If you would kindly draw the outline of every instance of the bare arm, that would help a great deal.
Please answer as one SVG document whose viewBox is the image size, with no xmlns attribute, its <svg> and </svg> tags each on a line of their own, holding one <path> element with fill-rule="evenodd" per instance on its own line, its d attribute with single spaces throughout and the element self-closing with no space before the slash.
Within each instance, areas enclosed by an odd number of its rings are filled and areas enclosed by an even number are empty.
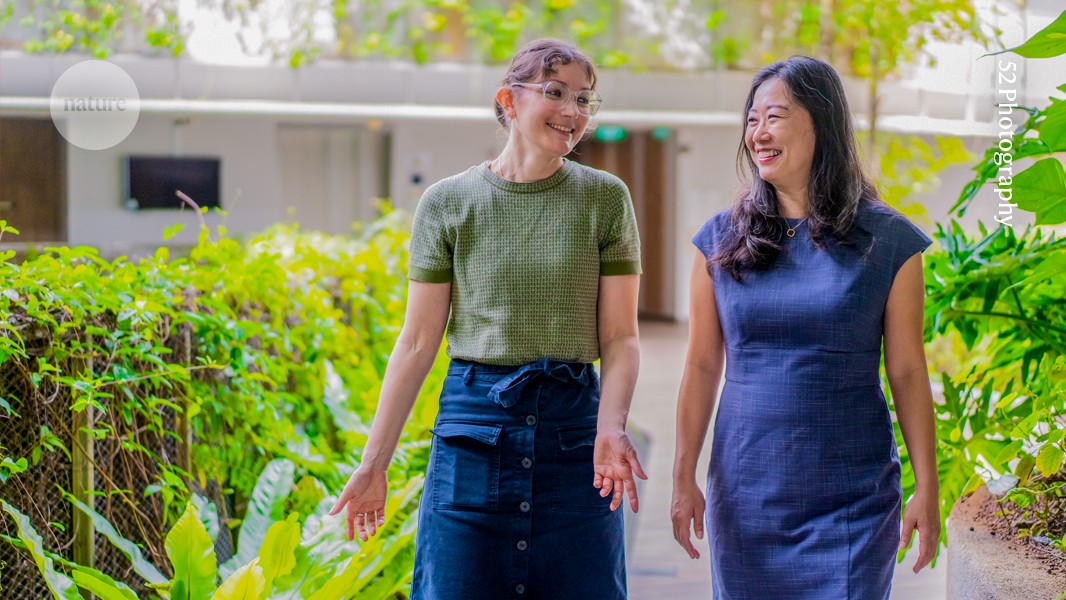
<svg viewBox="0 0 1066 600">
<path fill-rule="evenodd" d="M 695 480 L 696 466 L 708 428 L 723 370 L 725 359 L 725 348 L 714 295 L 713 282 L 706 269 L 704 256 L 697 251 L 693 264 L 691 278 L 689 336 L 685 367 L 679 393 L 677 413 L 677 428 L 674 470 L 674 480 Z"/>
<path fill-rule="evenodd" d="M 709 424 L 723 370 L 725 354 L 724 341 L 714 295 L 713 282 L 707 270 L 705 257 L 697 250 L 691 270 L 689 338 L 685 367 L 678 398 L 675 455 L 673 475 L 674 485 L 671 512 L 675 539 L 693 559 L 700 557 L 689 536 L 689 525 L 693 524 L 697 538 L 703 539 L 703 519 L 704 499 L 695 480 L 695 471 Z"/>
<path fill-rule="evenodd" d="M 637 302 L 639 287 L 639 275 L 600 276 L 600 284 L 597 317 L 598 336 L 601 356 L 602 382 L 594 460 L 594 486 L 600 489 L 602 497 L 614 493 L 610 509 L 615 510 L 621 503 L 624 492 L 629 492 L 631 506 L 635 512 L 639 507 L 633 475 L 647 478 L 640 464 L 634 448 L 625 430 L 639 367 L 639 345 L 637 315 Z"/>
<path fill-rule="evenodd" d="M 431 284 L 410 280 L 407 304 L 403 326 L 387 365 L 382 385 L 378 407 L 360 465 L 353 474 L 330 514 L 335 514 L 347 506 L 347 531 L 349 540 L 353 538 L 356 528 L 362 541 L 376 533 L 376 528 L 384 524 L 384 508 L 387 495 L 387 469 L 397 446 L 400 436 L 421 388 L 440 348 L 450 308 L 451 283 Z"/>
<path fill-rule="evenodd" d="M 598 430 L 625 429 L 639 367 L 639 347 L 637 309 L 637 300 L 639 288 L 639 275 L 600 277 L 600 287 L 597 314 L 598 335 L 601 358 L 602 384 L 598 423 Z"/>
<path fill-rule="evenodd" d="M 411 280 L 409 284 L 408 298 L 403 325 L 387 365 L 383 380 L 378 408 L 362 458 L 362 465 L 377 470 L 386 470 L 395 450 L 404 426 L 424 381 L 439 351 L 447 322 L 450 305 L 451 283 L 432 284 Z"/>
<path fill-rule="evenodd" d="M 940 532 L 938 475 L 936 463 L 935 417 L 923 341 L 924 283 L 920 253 L 905 262 L 897 275 L 889 294 L 884 321 L 885 366 L 899 424 L 909 455 L 915 478 L 915 496 L 907 502 L 904 518 L 901 547 L 908 546 L 913 532 L 916 528 L 920 535 L 919 557 L 914 567 L 915 573 L 932 560 Z"/>
</svg>

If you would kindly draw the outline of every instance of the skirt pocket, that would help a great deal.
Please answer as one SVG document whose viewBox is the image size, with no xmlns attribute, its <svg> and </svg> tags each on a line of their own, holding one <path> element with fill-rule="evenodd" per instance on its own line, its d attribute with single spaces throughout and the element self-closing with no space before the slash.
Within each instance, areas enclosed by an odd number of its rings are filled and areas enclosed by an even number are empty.
<svg viewBox="0 0 1066 600">
<path fill-rule="evenodd" d="M 488 512 L 497 512 L 499 503 L 500 457 L 499 440 L 503 425 L 462 422 L 442 422 L 431 430 L 436 438 L 433 443 L 429 477 L 432 488 L 432 503 L 434 508 Z"/>
<path fill-rule="evenodd" d="M 599 496 L 600 491 L 593 486 L 594 475 L 593 462 L 594 447 L 597 430 L 594 421 L 590 424 L 566 426 L 558 428 L 558 440 L 559 444 L 556 461 L 552 466 L 555 471 L 553 478 L 553 509 L 560 510 L 590 511 L 597 512 L 609 510 L 610 499 Z"/>
</svg>

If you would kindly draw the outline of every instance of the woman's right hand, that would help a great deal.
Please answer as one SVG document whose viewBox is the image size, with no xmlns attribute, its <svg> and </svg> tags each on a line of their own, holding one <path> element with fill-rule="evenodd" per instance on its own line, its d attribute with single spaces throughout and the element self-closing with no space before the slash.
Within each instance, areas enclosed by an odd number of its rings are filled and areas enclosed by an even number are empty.
<svg viewBox="0 0 1066 600">
<path fill-rule="evenodd" d="M 674 538 L 692 559 L 698 559 L 700 554 L 693 544 L 690 535 L 690 524 L 693 524 L 696 537 L 702 540 L 704 536 L 704 516 L 705 500 L 703 494 L 694 481 L 674 482 L 671 506 L 671 516 Z"/>
<path fill-rule="evenodd" d="M 364 542 L 371 536 L 376 535 L 377 528 L 384 525 L 385 507 L 388 491 L 387 475 L 385 470 L 378 470 L 359 466 L 352 475 L 345 486 L 337 502 L 328 514 L 334 515 L 339 513 L 343 507 L 347 507 L 346 522 L 346 531 L 348 540 L 353 542 L 356 530 L 360 540 Z"/>
</svg>

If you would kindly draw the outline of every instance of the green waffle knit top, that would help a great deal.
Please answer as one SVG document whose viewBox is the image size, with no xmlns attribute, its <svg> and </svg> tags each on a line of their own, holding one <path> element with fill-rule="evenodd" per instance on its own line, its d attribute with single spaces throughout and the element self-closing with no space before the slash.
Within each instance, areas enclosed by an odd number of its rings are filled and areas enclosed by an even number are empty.
<svg viewBox="0 0 1066 600">
<path fill-rule="evenodd" d="M 434 184 L 426 190 L 416 209 L 410 248 L 409 279 L 430 283 L 451 282 L 451 309 L 447 331 L 449 357 L 500 365 L 520 365 L 542 358 L 589 363 L 599 358 L 597 315 L 599 277 L 641 273 L 639 239 L 630 194 L 624 183 L 614 175 L 565 160 L 563 167 L 549 178 L 524 184 L 501 179 L 485 163 Z"/>
</svg>

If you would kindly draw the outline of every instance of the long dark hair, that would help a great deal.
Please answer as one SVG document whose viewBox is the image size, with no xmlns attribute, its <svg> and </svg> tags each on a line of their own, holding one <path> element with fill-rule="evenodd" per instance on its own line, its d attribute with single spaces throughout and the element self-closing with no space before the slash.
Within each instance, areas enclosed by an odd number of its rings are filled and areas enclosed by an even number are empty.
<svg viewBox="0 0 1066 600">
<path fill-rule="evenodd" d="M 850 111 L 841 80 L 835 70 L 823 61 L 805 56 L 795 56 L 764 67 L 755 75 L 741 116 L 744 123 L 753 105 L 756 91 L 763 83 L 775 78 L 783 82 L 791 98 L 811 115 L 815 136 L 814 153 L 808 183 L 809 214 L 806 222 L 816 246 L 824 249 L 827 238 L 834 237 L 840 245 L 853 247 L 868 234 L 853 227 L 860 202 L 879 202 L 878 191 L 863 171 Z M 743 173 L 745 165 L 750 175 L 750 183 L 737 198 L 731 213 L 732 234 L 709 263 L 721 266 L 740 282 L 743 271 L 765 268 L 773 264 L 781 249 L 785 226 L 780 216 L 776 188 L 759 176 L 757 165 L 747 151 L 744 130 L 736 158 L 738 171 Z"/>
</svg>

